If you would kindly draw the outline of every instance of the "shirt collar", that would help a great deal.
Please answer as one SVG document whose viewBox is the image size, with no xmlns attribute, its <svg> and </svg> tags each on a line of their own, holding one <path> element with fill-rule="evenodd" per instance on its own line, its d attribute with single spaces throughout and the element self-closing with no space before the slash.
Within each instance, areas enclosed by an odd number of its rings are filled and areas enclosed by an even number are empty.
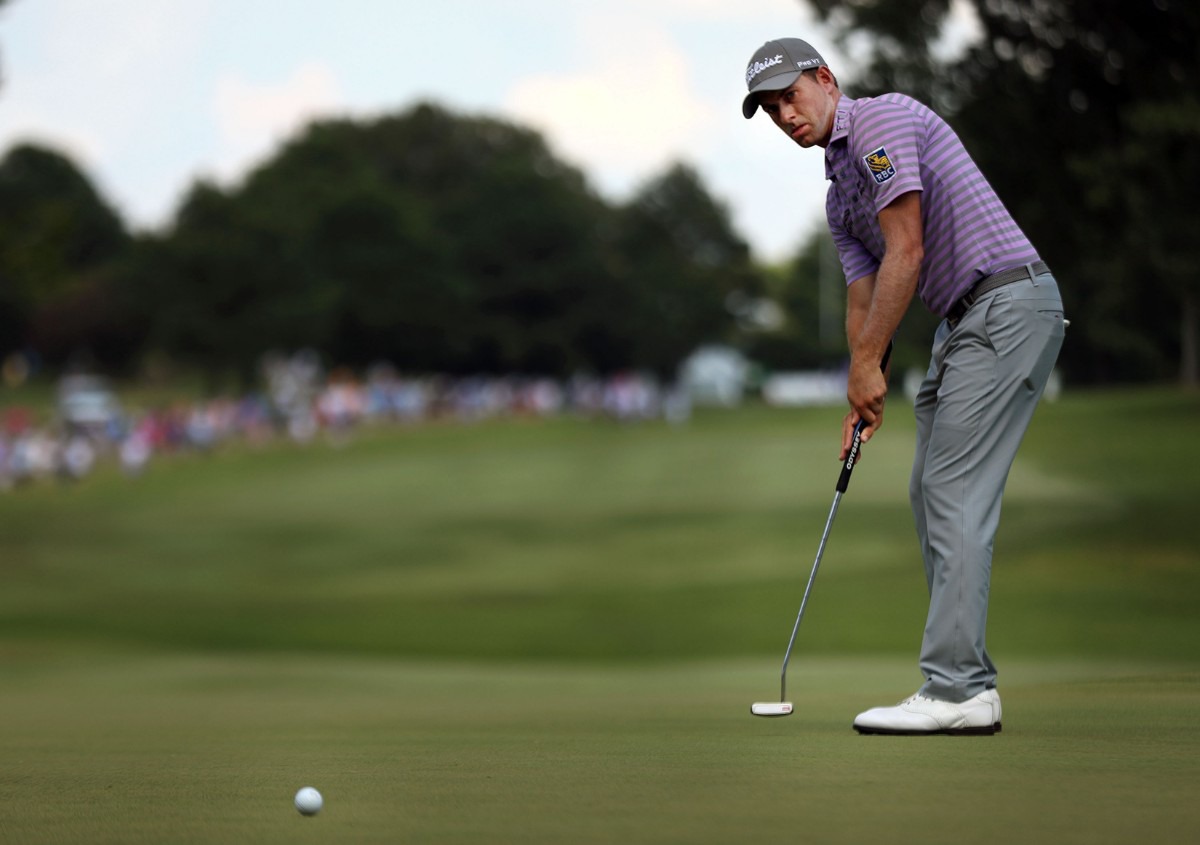
<svg viewBox="0 0 1200 845">
<path fill-rule="evenodd" d="M 830 143 L 841 140 L 849 134 L 851 116 L 857 101 L 842 95 L 838 100 L 836 111 L 830 138 Z"/>
<path fill-rule="evenodd" d="M 832 178 L 834 171 L 831 156 L 835 148 L 835 143 L 840 146 L 840 142 L 844 141 L 849 134 L 852 114 L 858 101 L 843 95 L 839 97 L 829 141 L 825 151 L 826 175 L 827 180 Z"/>
</svg>

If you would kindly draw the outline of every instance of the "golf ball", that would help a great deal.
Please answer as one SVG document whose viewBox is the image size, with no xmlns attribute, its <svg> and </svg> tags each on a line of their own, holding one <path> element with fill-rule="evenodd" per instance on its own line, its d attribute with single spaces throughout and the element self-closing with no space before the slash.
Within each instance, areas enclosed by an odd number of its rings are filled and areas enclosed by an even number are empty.
<svg viewBox="0 0 1200 845">
<path fill-rule="evenodd" d="M 314 815 L 322 809 L 323 803 L 323 799 L 319 791 L 312 787 L 303 787 L 296 793 L 294 801 L 296 809 L 302 814 L 308 816 Z"/>
</svg>

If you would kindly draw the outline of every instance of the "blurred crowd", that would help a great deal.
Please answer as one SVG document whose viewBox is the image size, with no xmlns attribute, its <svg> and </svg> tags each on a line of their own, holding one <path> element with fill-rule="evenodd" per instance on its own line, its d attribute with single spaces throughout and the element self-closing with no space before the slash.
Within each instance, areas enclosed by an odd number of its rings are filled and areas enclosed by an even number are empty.
<svg viewBox="0 0 1200 845">
<path fill-rule="evenodd" d="M 578 376 L 565 381 L 525 377 L 407 377 L 386 366 L 375 367 L 362 378 L 344 369 L 325 374 L 314 356 L 302 355 L 269 359 L 263 366 L 263 389 L 246 395 L 179 403 L 143 410 L 126 409 L 97 379 L 63 380 L 55 420 L 39 425 L 29 409 L 11 406 L 0 415 L 0 490 L 10 490 L 45 478 L 71 482 L 84 478 L 102 461 L 114 461 L 127 476 L 138 477 L 158 457 L 183 453 L 208 453 L 233 440 L 257 445 L 282 438 L 301 445 L 320 441 L 341 446 L 365 426 L 411 425 L 435 421 L 472 422 L 501 417 L 549 417 L 568 415 L 626 422 L 656 419 L 684 422 L 691 413 L 686 392 L 641 373 L 626 373 L 603 379 Z"/>
</svg>

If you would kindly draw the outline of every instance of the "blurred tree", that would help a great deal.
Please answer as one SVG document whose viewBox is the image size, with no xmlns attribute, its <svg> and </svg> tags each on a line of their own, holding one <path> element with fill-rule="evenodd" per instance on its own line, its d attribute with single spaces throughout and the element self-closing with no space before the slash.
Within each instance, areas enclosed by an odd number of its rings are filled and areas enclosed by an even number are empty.
<svg viewBox="0 0 1200 845">
<path fill-rule="evenodd" d="M 350 185 L 315 221 L 305 250 L 311 252 L 312 270 L 318 274 L 317 287 L 330 297 L 328 355 L 334 360 L 348 364 L 363 364 L 382 359 L 398 360 L 415 369 L 431 369 L 455 357 L 456 339 L 445 331 L 457 321 L 462 308 L 452 285 L 444 284 L 448 258 L 439 247 L 441 240 L 429 224 L 403 197 L 371 184 Z"/>
<path fill-rule="evenodd" d="M 180 208 L 173 228 L 167 234 L 144 238 L 135 249 L 130 284 L 136 287 L 139 302 L 152 319 L 148 348 L 163 351 L 207 374 L 211 385 L 227 374 L 236 375 L 245 387 L 254 377 L 258 357 L 270 347 L 297 348 L 324 343 L 328 337 L 326 312 L 332 295 L 313 288 L 311 272 L 298 241 L 251 218 L 237 200 L 209 183 L 194 186 Z"/>
<path fill-rule="evenodd" d="M 402 177 L 423 197 L 438 230 L 450 245 L 451 262 L 439 283 L 452 286 L 460 305 L 455 322 L 441 328 L 457 336 L 466 353 L 459 367 L 492 371 L 533 371 L 563 374 L 591 363 L 582 352 L 579 335 L 589 307 L 608 285 L 599 237 L 612 211 L 590 190 L 581 172 L 554 157 L 539 134 L 492 119 L 459 117 L 426 104 L 385 126 L 406 166 Z"/>
<path fill-rule="evenodd" d="M 125 252 L 130 240 L 121 221 L 79 169 L 63 155 L 39 146 L 24 144 L 12 148 L 0 162 L 0 354 L 26 346 L 34 347 L 49 364 L 63 364 L 76 354 L 92 354 L 104 358 L 123 357 L 138 340 L 123 334 L 123 301 L 117 294 L 112 266 Z"/>
<path fill-rule="evenodd" d="M 571 373 L 645 367 L 668 376 L 697 344 L 734 337 L 730 303 L 763 290 L 746 243 L 733 231 L 727 209 L 709 195 L 694 168 L 673 165 L 625 204 L 613 207 L 594 194 L 580 171 L 556 159 L 538 133 L 497 120 L 460 116 L 427 104 L 371 122 L 316 122 L 231 189 L 199 181 L 185 196 L 169 228 L 133 238 L 68 159 L 48 150 L 18 146 L 0 164 L 0 328 L 6 348 L 32 345 L 53 363 L 63 363 L 75 347 L 85 345 L 110 365 L 165 358 L 204 372 L 213 387 L 232 374 L 246 386 L 256 375 L 258 358 L 265 350 L 313 347 L 337 364 L 366 365 L 383 359 L 409 371 Z"/>
<path fill-rule="evenodd" d="M 581 174 L 553 159 L 538 134 L 492 119 L 463 117 L 423 104 L 406 113 L 365 124 L 344 121 L 316 124 L 252 176 L 238 198 L 252 218 L 297 240 L 314 275 L 314 287 L 330 300 L 331 331 L 324 350 L 348 364 L 383 358 L 412 369 L 563 372 L 580 363 L 571 331 L 573 314 L 602 279 L 594 235 L 607 209 L 588 189 Z"/>
<path fill-rule="evenodd" d="M 853 56 L 870 47 L 858 80 L 841 80 L 853 97 L 899 89 L 929 102 L 949 120 L 1061 280 L 1072 326 L 1061 360 L 1071 375 L 1084 380 L 1145 380 L 1176 372 L 1194 385 L 1197 371 L 1197 282 L 1189 267 L 1200 266 L 1200 242 L 1178 235 L 1196 219 L 1188 193 L 1191 154 L 1200 138 L 1194 82 L 1200 72 L 1200 5 L 1187 0 L 896 0 L 886 3 L 849 0 L 805 0 L 836 31 L 838 41 Z M 982 36 L 948 59 L 939 40 L 950 11 L 972 10 Z"/>
<path fill-rule="evenodd" d="M 748 244 L 733 231 L 728 210 L 708 194 L 696 169 L 677 163 L 660 176 L 649 181 L 620 213 L 616 224 L 615 247 L 620 265 L 614 276 L 615 294 L 602 312 L 607 329 L 625 336 L 612 338 L 613 350 L 627 349 L 627 366 L 636 364 L 668 376 L 699 343 L 733 339 L 732 296 L 757 296 L 765 291 L 761 273 L 752 265 Z"/>
<path fill-rule="evenodd" d="M 171 231 L 138 244 L 136 286 L 154 315 L 154 346 L 217 370 L 252 372 L 254 357 L 266 348 L 314 346 L 335 362 L 360 366 L 382 359 L 408 370 L 557 373 L 634 366 L 671 370 L 696 343 L 724 333 L 730 320 L 721 303 L 729 290 L 755 284 L 747 246 L 731 231 L 727 212 L 705 192 L 695 172 L 679 166 L 652 184 L 626 208 L 614 209 L 593 194 L 581 173 L 553 157 L 539 134 L 495 119 L 464 117 L 426 104 L 373 122 L 331 121 L 315 123 L 229 193 L 199 184 L 183 204 Z"/>
<path fill-rule="evenodd" d="M 1094 236 L 1096 255 L 1091 268 L 1097 275 L 1115 274 L 1119 283 L 1102 287 L 1099 293 L 1102 306 L 1090 309 L 1103 333 L 1094 340 L 1105 345 L 1103 368 L 1122 372 L 1131 361 L 1168 370 L 1171 361 L 1178 361 L 1179 381 L 1193 388 L 1200 385 L 1200 244 L 1196 241 L 1197 214 L 1192 208 L 1194 190 L 1188 162 L 1200 141 L 1200 100 L 1190 98 L 1167 102 L 1151 100 L 1132 106 L 1124 115 L 1118 143 L 1107 145 L 1087 161 L 1073 156 L 1069 161 L 1087 207 L 1111 220 L 1110 241 Z M 1095 178 L 1097 173 L 1121 174 L 1119 179 Z M 1106 256 L 1113 259 L 1112 267 L 1097 262 Z"/>
</svg>

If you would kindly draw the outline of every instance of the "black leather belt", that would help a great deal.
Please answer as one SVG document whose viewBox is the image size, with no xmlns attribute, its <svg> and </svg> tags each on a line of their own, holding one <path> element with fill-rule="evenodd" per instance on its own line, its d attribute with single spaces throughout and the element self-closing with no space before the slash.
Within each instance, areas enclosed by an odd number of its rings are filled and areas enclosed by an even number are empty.
<svg viewBox="0 0 1200 845">
<path fill-rule="evenodd" d="M 998 272 L 982 279 L 951 307 L 946 317 L 952 326 L 956 324 L 981 296 L 1000 287 L 1051 272 L 1045 261 L 1037 261 L 1030 264 Z"/>
</svg>

